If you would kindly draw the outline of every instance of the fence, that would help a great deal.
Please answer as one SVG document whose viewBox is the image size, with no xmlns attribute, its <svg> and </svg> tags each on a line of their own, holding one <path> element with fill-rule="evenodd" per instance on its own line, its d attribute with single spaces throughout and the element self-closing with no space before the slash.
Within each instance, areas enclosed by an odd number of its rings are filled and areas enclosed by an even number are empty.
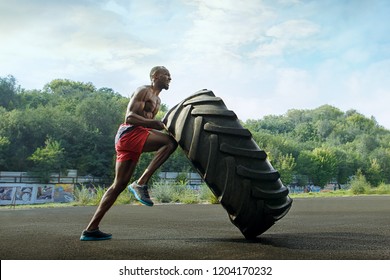
<svg viewBox="0 0 390 280">
<path fill-rule="evenodd" d="M 170 181 L 176 181 L 182 178 L 187 180 L 187 184 L 191 187 L 195 188 L 199 186 L 203 183 L 203 180 L 201 176 L 197 173 L 190 172 L 186 173 L 172 172 L 160 172 L 158 175 L 160 179 Z"/>
<path fill-rule="evenodd" d="M 112 182 L 103 178 L 91 176 L 79 176 L 72 174 L 68 172 L 68 176 L 63 176 L 59 174 L 54 173 L 50 175 L 44 183 L 55 184 L 93 184 L 106 185 Z M 43 183 L 43 177 L 36 174 L 27 172 L 16 172 L 0 171 L 0 183 L 19 183 L 34 184 Z"/>
</svg>

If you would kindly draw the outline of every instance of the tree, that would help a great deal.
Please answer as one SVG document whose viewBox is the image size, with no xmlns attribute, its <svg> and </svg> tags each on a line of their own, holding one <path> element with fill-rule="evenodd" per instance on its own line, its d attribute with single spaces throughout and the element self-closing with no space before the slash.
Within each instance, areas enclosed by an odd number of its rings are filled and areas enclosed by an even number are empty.
<svg viewBox="0 0 390 280">
<path fill-rule="evenodd" d="M 10 142 L 8 138 L 6 137 L 0 136 L 0 170 L 2 170 L 6 169 L 7 163 L 7 153 L 9 149 Z"/>
<path fill-rule="evenodd" d="M 355 167 L 356 162 L 354 157 L 352 153 L 347 153 L 344 149 L 340 148 L 335 148 L 335 154 L 337 161 L 337 172 L 336 179 L 339 184 L 346 184 L 349 180 L 352 175 L 356 172 L 356 165 Z"/>
<path fill-rule="evenodd" d="M 53 80 L 44 86 L 44 91 L 51 93 L 55 95 L 66 96 L 74 96 L 78 95 L 83 98 L 96 91 L 95 87 L 92 83 L 88 83 L 73 81 L 66 79 L 57 79 Z"/>
<path fill-rule="evenodd" d="M 22 90 L 20 94 L 19 95 L 20 103 L 18 109 L 22 110 L 26 109 L 35 108 L 35 109 L 41 106 L 46 106 L 51 102 L 54 100 L 53 96 L 48 93 L 44 91 L 38 90 Z"/>
<path fill-rule="evenodd" d="M 281 178 L 284 184 L 288 185 L 292 183 L 294 178 L 294 170 L 296 166 L 295 158 L 291 155 L 293 154 L 290 154 L 286 155 L 280 155 L 275 163 L 275 167 L 279 172 L 281 176 Z"/>
<path fill-rule="evenodd" d="M 20 86 L 17 86 L 16 81 L 16 79 L 12 76 L 10 75 L 4 78 L 0 78 L 0 105 L 8 110 L 11 110 L 17 107 L 18 103 L 18 96 L 17 94 L 20 90 Z"/>
<path fill-rule="evenodd" d="M 326 104 L 319 107 L 313 110 L 309 110 L 308 109 L 307 114 L 312 116 L 311 117 L 314 123 L 320 120 L 337 120 L 343 117 L 344 113 L 342 111 L 335 107 Z"/>
<path fill-rule="evenodd" d="M 57 79 L 50 82 L 42 89 L 34 90 L 25 90 L 20 87 L 13 76 L 0 77 L 0 170 L 12 170 L 29 171 L 41 168 L 39 158 L 45 149 L 49 149 L 47 141 L 58 142 L 62 151 L 62 159 L 60 168 L 68 168 L 77 169 L 80 175 L 90 174 L 96 176 L 113 177 L 113 173 L 115 161 L 114 136 L 118 127 L 124 120 L 125 111 L 129 100 L 109 88 L 96 89 L 93 84 L 62 79 Z M 293 109 L 281 116 L 271 115 L 259 120 L 248 120 L 242 124 L 252 132 L 253 138 L 261 149 L 265 150 L 276 169 L 280 172 L 284 183 L 289 184 L 293 172 L 295 181 L 305 185 L 309 180 L 321 185 L 335 178 L 340 183 L 346 183 L 360 168 L 373 186 L 378 182 L 390 183 L 390 131 L 378 125 L 373 117 L 367 118 L 355 110 L 350 110 L 345 113 L 329 105 L 324 105 L 313 110 L 301 110 Z M 163 171 L 186 172 L 192 168 L 179 148 L 162 167 Z M 150 160 L 151 154 L 141 158 L 138 172 L 142 172 Z M 156 118 L 161 119 L 169 109 L 163 103 Z"/>
<path fill-rule="evenodd" d="M 117 108 L 116 104 L 110 100 L 98 95 L 94 95 L 84 99 L 76 106 L 76 115 L 82 122 L 86 124 L 88 129 L 92 131 L 94 130 L 98 133 L 106 137 L 114 134 L 116 129 L 114 124 L 119 124 L 124 118 L 124 112 L 119 110 L 123 108 Z"/>
<path fill-rule="evenodd" d="M 333 131 L 334 128 L 336 124 L 336 122 L 328 119 L 324 119 L 322 120 L 318 120 L 315 124 L 315 130 L 316 128 L 318 138 L 322 141 L 326 141 L 326 140 Z"/>
<path fill-rule="evenodd" d="M 383 180 L 381 174 L 382 176 L 382 169 L 376 158 L 375 158 L 370 161 L 370 165 L 367 171 L 366 172 L 366 177 L 367 181 L 374 187 L 377 187 Z"/>
<path fill-rule="evenodd" d="M 274 132 L 281 133 L 281 134 L 290 132 L 293 128 L 292 121 L 284 116 L 279 116 L 271 115 L 269 116 L 265 116 L 261 122 L 256 125 L 253 121 L 248 121 L 247 124 L 248 126 L 253 128 L 257 127 L 255 131 L 266 130 Z"/>
<path fill-rule="evenodd" d="M 315 170 L 313 167 L 311 151 L 306 150 L 302 150 L 297 159 L 297 164 L 296 168 L 298 175 L 298 177 L 302 177 L 311 178 L 311 176 Z"/>
<path fill-rule="evenodd" d="M 371 160 L 375 159 L 377 163 L 378 163 L 382 170 L 380 174 L 381 176 L 381 181 L 388 183 L 390 182 L 390 148 L 383 147 L 379 147 L 371 153 L 370 158 L 371 156 Z"/>
<path fill-rule="evenodd" d="M 38 147 L 36 150 L 28 159 L 34 162 L 36 166 L 36 170 L 44 174 L 47 179 L 50 171 L 56 171 L 61 172 L 61 164 L 63 157 L 64 150 L 61 146 L 59 142 L 50 138 L 45 141 L 45 147 Z"/>
<path fill-rule="evenodd" d="M 300 170 L 303 174 L 308 176 L 312 181 L 316 185 L 322 187 L 327 183 L 333 179 L 337 177 L 337 169 L 338 165 L 337 158 L 335 153 L 332 149 L 325 147 L 320 147 L 322 148 L 317 148 L 312 151 L 306 151 L 300 154 L 300 157 L 298 163 L 300 166 Z"/>
<path fill-rule="evenodd" d="M 316 129 L 312 123 L 308 122 L 306 123 L 301 123 L 296 126 L 294 130 L 294 134 L 296 138 L 303 142 L 316 141 L 318 140 L 318 133 Z"/>
<path fill-rule="evenodd" d="M 334 150 L 326 147 L 321 148 L 316 148 L 312 153 L 312 161 L 314 169 L 314 173 L 312 174 L 313 182 L 318 185 L 322 187 L 337 176 L 337 172 L 338 162 Z"/>
</svg>

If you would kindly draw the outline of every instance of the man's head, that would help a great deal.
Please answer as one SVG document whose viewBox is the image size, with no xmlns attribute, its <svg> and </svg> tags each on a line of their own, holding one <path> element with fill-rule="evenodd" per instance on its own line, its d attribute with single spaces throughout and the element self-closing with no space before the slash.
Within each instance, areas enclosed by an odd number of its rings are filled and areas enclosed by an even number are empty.
<svg viewBox="0 0 390 280">
<path fill-rule="evenodd" d="M 153 85 L 158 86 L 162 88 L 167 90 L 169 88 L 169 84 L 171 80 L 171 77 L 169 71 L 163 66 L 156 66 L 152 68 L 150 72 L 150 77 L 152 84 Z"/>
</svg>

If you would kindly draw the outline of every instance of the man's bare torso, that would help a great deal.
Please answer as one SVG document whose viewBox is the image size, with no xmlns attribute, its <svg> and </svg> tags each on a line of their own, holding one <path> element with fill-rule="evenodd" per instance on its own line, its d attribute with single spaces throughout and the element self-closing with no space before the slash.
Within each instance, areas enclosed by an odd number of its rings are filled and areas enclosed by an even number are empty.
<svg viewBox="0 0 390 280">
<path fill-rule="evenodd" d="M 151 92 L 149 89 L 145 97 L 145 103 L 143 113 L 144 113 L 144 117 L 149 119 L 153 119 L 159 110 L 161 101 L 159 97 Z"/>
<path fill-rule="evenodd" d="M 149 86 L 143 86 L 136 90 L 136 91 L 131 98 L 127 108 L 126 119 L 130 115 L 135 114 L 143 117 L 147 119 L 154 119 L 154 118 L 158 112 L 160 107 L 161 101 L 158 95 L 154 94 L 152 88 Z"/>
</svg>

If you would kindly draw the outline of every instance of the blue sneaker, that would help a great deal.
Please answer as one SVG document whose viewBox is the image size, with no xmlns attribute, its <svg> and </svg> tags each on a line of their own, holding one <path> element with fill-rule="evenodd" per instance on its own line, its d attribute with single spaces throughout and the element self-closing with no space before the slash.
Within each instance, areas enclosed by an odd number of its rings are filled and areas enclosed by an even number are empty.
<svg viewBox="0 0 390 280">
<path fill-rule="evenodd" d="M 98 227 L 96 230 L 90 231 L 84 230 L 81 235 L 80 238 L 81 241 L 95 241 L 108 240 L 112 238 L 112 234 L 108 233 L 101 232 Z"/>
<path fill-rule="evenodd" d="M 134 182 L 128 186 L 128 190 L 133 193 L 136 199 L 143 204 L 150 207 L 154 205 L 153 201 L 150 198 L 148 190 L 148 186 L 146 185 L 141 186 L 139 185 L 135 182 Z"/>
</svg>

